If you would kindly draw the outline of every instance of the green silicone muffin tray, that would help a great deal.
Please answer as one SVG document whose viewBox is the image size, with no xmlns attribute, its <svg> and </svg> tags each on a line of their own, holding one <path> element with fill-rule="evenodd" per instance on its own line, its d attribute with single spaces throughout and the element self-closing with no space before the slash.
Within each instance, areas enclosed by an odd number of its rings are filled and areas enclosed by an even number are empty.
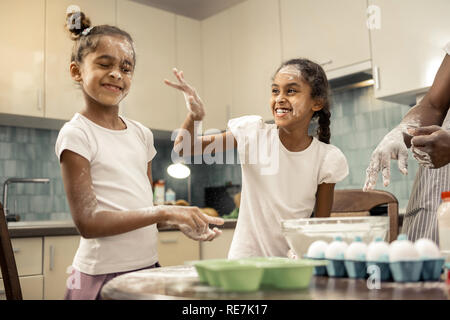
<svg viewBox="0 0 450 320">
<path fill-rule="evenodd" d="M 271 257 L 267 258 L 261 257 L 249 258 L 232 260 L 220 259 L 193 261 L 188 263 L 195 266 L 200 282 L 216 287 L 222 288 L 225 291 L 247 292 L 251 291 L 255 291 L 265 287 L 280 289 L 302 289 L 308 287 L 312 276 L 314 267 L 326 265 L 326 261 L 309 260 L 307 259 L 294 260 L 286 258 Z"/>
</svg>

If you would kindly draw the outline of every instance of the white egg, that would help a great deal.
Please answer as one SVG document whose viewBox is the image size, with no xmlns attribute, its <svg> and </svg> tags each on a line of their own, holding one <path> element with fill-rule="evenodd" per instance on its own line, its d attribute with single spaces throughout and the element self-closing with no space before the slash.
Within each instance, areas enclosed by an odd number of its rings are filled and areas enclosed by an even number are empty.
<svg viewBox="0 0 450 320">
<path fill-rule="evenodd" d="M 389 251 L 389 257 L 391 262 L 402 261 L 410 261 L 419 260 L 419 253 L 412 242 L 406 239 L 405 240 L 406 235 L 399 235 L 398 239 L 394 241 L 390 244 Z"/>
<path fill-rule="evenodd" d="M 417 240 L 414 244 L 414 245 L 419 254 L 420 258 L 427 259 L 433 259 L 440 258 L 441 254 L 439 249 L 437 245 L 431 240 L 426 238 L 424 238 Z"/>
<path fill-rule="evenodd" d="M 344 259 L 345 255 L 345 252 L 349 245 L 340 238 L 337 238 L 337 239 L 331 242 L 327 247 L 325 251 L 325 258 L 330 259 Z"/>
<path fill-rule="evenodd" d="M 317 240 L 312 243 L 308 249 L 307 253 L 307 257 L 316 258 L 324 258 L 325 254 L 325 251 L 328 245 L 328 243 L 323 240 Z"/>
<path fill-rule="evenodd" d="M 368 246 L 366 258 L 367 261 L 378 262 L 389 262 L 389 244 L 386 242 L 379 239 L 377 242 L 377 240 L 370 243 Z"/>
<path fill-rule="evenodd" d="M 366 261 L 365 260 L 367 252 L 367 244 L 363 242 L 362 242 L 360 238 L 359 240 L 352 242 L 348 247 L 345 252 L 345 259 L 350 260 Z"/>
</svg>

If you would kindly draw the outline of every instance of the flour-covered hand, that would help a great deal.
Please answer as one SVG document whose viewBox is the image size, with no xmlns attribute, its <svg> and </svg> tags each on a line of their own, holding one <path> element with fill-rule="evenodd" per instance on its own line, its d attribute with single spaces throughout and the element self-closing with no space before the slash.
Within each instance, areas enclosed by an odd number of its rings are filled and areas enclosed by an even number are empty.
<svg viewBox="0 0 450 320">
<path fill-rule="evenodd" d="M 209 241 L 221 234 L 221 231 L 217 228 L 210 229 L 209 224 L 217 225 L 221 225 L 225 222 L 222 218 L 209 216 L 200 211 L 199 207 L 175 206 L 165 206 L 165 212 L 166 216 L 165 223 L 168 225 L 172 225 L 179 228 L 185 235 L 192 239 L 196 240 Z"/>
<path fill-rule="evenodd" d="M 166 79 L 164 81 L 166 84 L 183 92 L 187 108 L 192 116 L 193 120 L 201 120 L 204 118 L 205 114 L 203 103 L 199 96 L 194 88 L 185 81 L 183 71 L 178 71 L 175 67 L 173 70 L 174 74 L 178 80 L 179 83 L 177 84 Z"/>
<path fill-rule="evenodd" d="M 400 124 L 388 133 L 382 140 L 373 152 L 371 158 L 368 168 L 366 170 L 366 180 L 363 189 L 365 191 L 371 190 L 375 187 L 379 171 L 382 172 L 384 186 L 388 186 L 390 181 L 390 160 L 394 159 L 398 160 L 398 167 L 401 172 L 406 175 L 407 171 L 408 150 L 404 140 L 404 134 L 408 134 L 407 129 L 409 125 Z"/>
<path fill-rule="evenodd" d="M 215 226 L 212 230 L 208 227 L 204 232 L 198 232 L 186 225 L 180 225 L 179 228 L 181 232 L 191 239 L 198 241 L 211 241 L 222 233 L 222 231 L 216 227 Z"/>
</svg>

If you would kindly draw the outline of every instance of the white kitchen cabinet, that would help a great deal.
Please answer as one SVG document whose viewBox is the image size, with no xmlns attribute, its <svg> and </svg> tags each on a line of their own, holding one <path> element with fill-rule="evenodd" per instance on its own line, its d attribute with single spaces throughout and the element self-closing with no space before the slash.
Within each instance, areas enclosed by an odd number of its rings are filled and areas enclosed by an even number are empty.
<svg viewBox="0 0 450 320">
<path fill-rule="evenodd" d="M 84 105 L 84 99 L 81 89 L 76 82 L 72 80 L 69 70 L 72 49 L 74 42 L 70 38 L 70 34 L 65 28 L 65 15 L 67 8 L 71 5 L 75 5 L 79 7 L 91 21 L 92 26 L 104 24 L 115 25 L 115 1 L 107 0 L 98 0 L 94 1 L 86 0 L 46 0 L 46 17 L 45 40 L 46 45 L 45 54 L 45 88 L 45 117 L 55 119 L 70 120 L 76 112 L 81 111 Z"/>
<path fill-rule="evenodd" d="M 347 68 L 354 71 L 352 66 L 361 65 L 370 69 L 370 50 L 369 31 L 366 25 L 366 15 L 367 5 L 366 0 L 341 0 L 337 1 L 321 0 L 280 0 L 281 12 L 281 32 L 283 56 L 283 60 L 298 58 L 307 58 L 322 65 L 327 74 L 332 74 L 332 70 Z M 345 71 L 339 75 L 345 75 Z"/>
<path fill-rule="evenodd" d="M 271 94 L 271 79 L 282 61 L 281 52 L 279 0 L 248 0 L 229 9 L 231 17 L 231 51 L 232 71 L 232 95 L 231 118 L 253 114 L 262 116 L 264 120 L 273 120 L 269 102 Z"/>
<path fill-rule="evenodd" d="M 211 241 L 200 242 L 200 257 L 202 260 L 211 259 L 225 259 L 228 257 L 228 253 L 232 240 L 234 233 L 234 229 L 222 229 L 222 234 L 218 237 Z"/>
<path fill-rule="evenodd" d="M 23 300 L 39 300 L 43 298 L 42 254 L 42 237 L 34 237 L 32 238 L 17 238 L 11 239 L 15 260 L 20 282 Z M 6 296 L 4 292 L 4 286 L 1 273 L 0 274 L 0 300 L 6 299 Z"/>
<path fill-rule="evenodd" d="M 67 286 L 66 283 L 70 275 L 70 270 L 74 257 L 79 245 L 80 240 L 80 236 L 48 236 L 44 238 L 43 272 L 44 280 L 44 300 L 58 300 L 63 299 Z"/>
<path fill-rule="evenodd" d="M 201 97 L 203 97 L 202 55 L 201 54 L 202 47 L 201 30 L 201 23 L 200 21 L 177 15 L 175 23 L 176 29 L 176 64 L 173 66 L 183 71 L 186 81 L 193 86 Z M 177 119 L 176 123 L 178 129 L 181 125 L 185 119 L 188 112 L 186 106 L 183 94 L 179 90 L 173 89 L 176 93 L 176 109 Z M 168 69 L 166 78 L 172 81 L 179 82 L 170 70 Z"/>
<path fill-rule="evenodd" d="M 372 61 L 376 83 L 374 92 L 375 97 L 403 104 L 415 104 L 416 95 L 426 91 L 431 85 L 445 54 L 443 49 L 446 43 L 450 42 L 450 21 L 449 17 L 450 7 L 450 1 L 444 0 L 427 1 L 423 0 L 369 0 L 369 4 L 379 7 L 380 19 L 380 29 L 371 29 Z"/>
<path fill-rule="evenodd" d="M 176 66 L 176 59 L 175 15 L 134 1 L 117 0 L 117 26 L 131 34 L 134 40 L 137 59 L 130 92 L 121 105 L 121 111 L 124 116 L 138 121 L 152 129 L 173 130 L 178 127 L 177 102 L 177 91 L 165 84 L 163 80 L 172 76 L 172 68 Z"/>
<path fill-rule="evenodd" d="M 177 265 L 183 265 L 186 261 L 199 260 L 200 258 L 199 242 L 188 238 L 182 232 L 178 231 L 163 231 L 159 232 L 158 251 L 159 262 L 163 267 Z"/>
<path fill-rule="evenodd" d="M 218 14 L 204 20 L 201 23 L 202 50 L 201 52 L 202 56 L 203 86 L 204 92 L 202 99 L 205 105 L 206 116 L 203 122 L 203 130 L 213 129 L 224 130 L 227 126 L 227 122 L 231 116 L 232 94 L 231 37 L 231 15 L 230 10 L 225 10 Z"/>
<path fill-rule="evenodd" d="M 24 300 L 42 300 L 43 298 L 43 276 L 41 275 L 37 275 L 33 276 L 27 276 L 19 277 L 22 292 L 22 296 Z"/>
<path fill-rule="evenodd" d="M 17 238 L 11 239 L 11 243 L 13 248 L 16 264 L 19 276 L 25 276 L 38 275 L 42 274 L 42 237 L 37 237 L 35 238 Z"/>
<path fill-rule="evenodd" d="M 36 275 L 34 276 L 23 276 L 18 278 L 20 283 L 22 294 L 22 298 L 25 300 L 43 300 L 43 275 Z M 6 295 L 4 291 L 4 286 L 3 281 L 0 281 L 0 300 L 6 300 Z"/>
<path fill-rule="evenodd" d="M 0 81 L 0 113 L 41 117 L 44 115 L 44 45 L 45 0 L 1 0 L 0 5 L 0 37 L 2 41 L 0 53 L 1 74 Z"/>
</svg>

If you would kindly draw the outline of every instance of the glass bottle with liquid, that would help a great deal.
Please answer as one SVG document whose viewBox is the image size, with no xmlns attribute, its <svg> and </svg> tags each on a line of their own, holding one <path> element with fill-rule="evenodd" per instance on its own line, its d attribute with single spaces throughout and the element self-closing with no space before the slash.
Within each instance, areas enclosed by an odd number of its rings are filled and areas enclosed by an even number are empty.
<svg viewBox="0 0 450 320">
<path fill-rule="evenodd" d="M 157 205 L 162 205 L 164 204 L 165 196 L 165 184 L 164 180 L 157 180 L 154 184 L 154 204 Z"/>
<path fill-rule="evenodd" d="M 441 193 L 442 202 L 439 207 L 437 211 L 437 215 L 439 235 L 439 244 L 440 250 L 443 256 L 446 260 L 446 262 L 450 262 L 450 191 L 446 191 Z"/>
</svg>

